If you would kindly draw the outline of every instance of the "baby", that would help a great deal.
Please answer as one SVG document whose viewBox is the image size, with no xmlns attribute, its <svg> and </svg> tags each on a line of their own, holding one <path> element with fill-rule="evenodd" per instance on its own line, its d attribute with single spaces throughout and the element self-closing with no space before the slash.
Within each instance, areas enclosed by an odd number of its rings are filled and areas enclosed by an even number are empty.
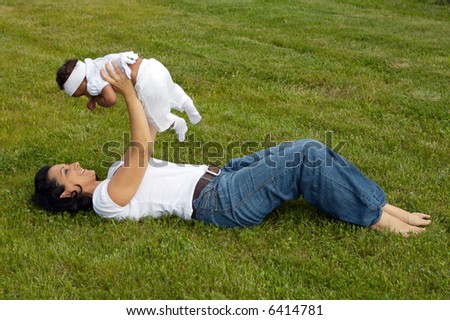
<svg viewBox="0 0 450 320">
<path fill-rule="evenodd" d="M 171 113 L 171 108 L 186 113 L 191 123 L 196 124 L 201 121 L 201 116 L 194 105 L 192 100 L 178 84 L 174 83 L 169 72 L 165 66 L 155 59 L 140 59 L 138 55 L 131 51 L 108 55 L 94 60 L 88 58 L 83 62 L 75 59 L 66 61 L 64 65 L 58 69 L 56 79 L 60 89 L 70 96 L 77 97 L 84 96 L 88 97 L 87 107 L 92 110 L 96 108 L 96 104 L 106 107 L 111 107 L 116 103 L 117 99 L 116 93 L 110 84 L 102 79 L 100 72 L 107 63 L 116 62 L 133 82 L 138 96 L 144 106 L 147 120 L 155 125 L 160 133 L 170 128 L 175 131 L 180 142 L 184 141 L 187 130 L 187 125 L 184 119 Z"/>
</svg>

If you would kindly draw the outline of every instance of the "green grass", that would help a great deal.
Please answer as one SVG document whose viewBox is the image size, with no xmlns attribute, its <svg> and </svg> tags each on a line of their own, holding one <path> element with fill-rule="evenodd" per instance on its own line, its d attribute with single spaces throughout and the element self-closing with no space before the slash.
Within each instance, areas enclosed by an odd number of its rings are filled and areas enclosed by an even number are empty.
<svg viewBox="0 0 450 320">
<path fill-rule="evenodd" d="M 0 146 L 1 299 L 449 299 L 449 192 L 450 6 L 424 0 L 266 1 L 211 0 L 207 1 L 107 1 L 16 1 L 0 0 L 1 55 L 0 64 Z M 245 153 L 245 141 L 262 142 L 268 133 L 274 143 L 306 137 L 324 140 L 332 147 L 345 140 L 340 152 L 386 190 L 388 201 L 408 210 L 431 213 L 434 221 L 426 233 L 409 239 L 331 220 L 301 200 L 282 205 L 260 226 L 247 230 L 224 230 L 170 217 L 117 223 L 88 212 L 72 217 L 67 214 L 50 215 L 30 205 L 34 174 L 43 164 L 68 163 L 79 160 L 83 167 L 94 169 L 104 178 L 108 169 L 100 161 L 113 161 L 102 146 L 109 141 L 122 141 L 129 128 L 123 99 L 115 108 L 87 111 L 84 99 L 69 99 L 56 87 L 55 70 L 67 59 L 93 57 L 132 49 L 144 57 L 156 57 L 169 68 L 174 79 L 192 96 L 204 118 L 201 124 L 189 128 L 201 146 L 191 150 L 178 143 L 171 132 L 160 134 L 155 157 L 179 161 L 226 163 L 227 158 Z M 231 152 L 206 156 L 213 141 L 223 146 L 239 146 Z"/>
</svg>

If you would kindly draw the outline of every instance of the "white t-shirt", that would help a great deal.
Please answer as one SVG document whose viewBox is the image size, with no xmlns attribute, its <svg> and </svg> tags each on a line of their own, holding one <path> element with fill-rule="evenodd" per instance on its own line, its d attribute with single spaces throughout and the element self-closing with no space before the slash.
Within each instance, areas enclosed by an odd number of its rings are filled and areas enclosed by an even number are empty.
<svg viewBox="0 0 450 320">
<path fill-rule="evenodd" d="M 121 68 L 125 72 L 129 79 L 131 79 L 131 70 L 128 65 L 133 64 L 138 60 L 139 56 L 132 51 L 128 51 L 130 52 L 125 52 L 112 54 L 93 60 L 89 58 L 85 59 L 86 69 L 87 90 L 90 95 L 95 96 L 100 95 L 104 87 L 110 83 L 104 81 L 100 74 L 100 70 L 105 68 L 106 64 L 109 63 L 116 62 Z"/>
<path fill-rule="evenodd" d="M 192 202 L 195 185 L 207 169 L 207 165 L 193 165 L 177 164 L 152 158 L 149 162 L 146 172 L 140 186 L 131 201 L 126 206 L 119 206 L 111 200 L 107 191 L 107 186 L 115 172 L 123 165 L 123 161 L 116 162 L 109 168 L 107 179 L 100 183 L 95 190 L 93 196 L 93 206 L 94 210 L 99 216 L 107 218 L 113 218 L 118 220 L 129 219 L 138 220 L 145 217 L 150 217 L 157 218 L 163 215 L 174 215 L 186 220 L 191 219 L 192 211 Z"/>
</svg>

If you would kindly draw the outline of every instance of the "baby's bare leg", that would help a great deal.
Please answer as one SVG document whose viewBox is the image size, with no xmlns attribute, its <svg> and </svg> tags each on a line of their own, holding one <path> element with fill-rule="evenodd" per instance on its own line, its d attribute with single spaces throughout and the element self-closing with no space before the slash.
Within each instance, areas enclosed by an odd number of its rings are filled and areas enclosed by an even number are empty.
<svg viewBox="0 0 450 320">
<path fill-rule="evenodd" d="M 424 231 L 426 229 L 411 225 L 390 214 L 383 210 L 381 216 L 381 217 L 377 223 L 371 226 L 373 228 L 376 230 L 382 231 L 386 230 L 401 234 L 405 237 L 407 237 L 411 234 L 417 234 Z"/>
<path fill-rule="evenodd" d="M 431 219 L 430 215 L 422 213 L 411 213 L 404 210 L 400 208 L 393 206 L 389 204 L 386 204 L 383 208 L 384 212 L 385 211 L 392 216 L 393 216 L 412 226 L 425 226 L 430 224 L 431 223 Z"/>
</svg>

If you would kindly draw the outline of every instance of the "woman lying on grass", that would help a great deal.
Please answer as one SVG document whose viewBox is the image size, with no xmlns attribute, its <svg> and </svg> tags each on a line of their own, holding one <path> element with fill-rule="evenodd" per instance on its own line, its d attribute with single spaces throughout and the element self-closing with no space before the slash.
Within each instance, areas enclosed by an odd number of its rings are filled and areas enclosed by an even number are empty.
<svg viewBox="0 0 450 320">
<path fill-rule="evenodd" d="M 430 216 L 422 213 L 410 213 L 386 203 L 385 194 L 379 186 L 365 176 L 352 164 L 320 142 L 308 139 L 289 142 L 240 158 L 233 159 L 222 168 L 203 165 L 180 165 L 151 158 L 157 132 L 156 128 L 148 124 L 143 107 L 130 80 L 115 63 L 113 68 L 108 64 L 106 75 L 102 70 L 102 77 L 114 87 L 125 98 L 130 120 L 132 143 L 121 161 L 112 165 L 105 180 L 99 182 L 94 171 L 83 169 L 78 162 L 42 167 L 35 176 L 35 193 L 31 199 L 37 206 L 53 212 L 64 211 L 73 212 L 92 209 L 101 217 L 119 219 L 139 219 L 145 217 L 159 217 L 165 214 L 172 214 L 186 220 L 193 219 L 225 227 L 250 227 L 260 224 L 265 217 L 284 201 L 297 199 L 302 196 L 304 200 L 326 213 L 330 217 L 361 226 L 370 226 L 377 230 L 389 230 L 406 236 L 424 231 L 422 227 L 431 223 Z"/>
</svg>

